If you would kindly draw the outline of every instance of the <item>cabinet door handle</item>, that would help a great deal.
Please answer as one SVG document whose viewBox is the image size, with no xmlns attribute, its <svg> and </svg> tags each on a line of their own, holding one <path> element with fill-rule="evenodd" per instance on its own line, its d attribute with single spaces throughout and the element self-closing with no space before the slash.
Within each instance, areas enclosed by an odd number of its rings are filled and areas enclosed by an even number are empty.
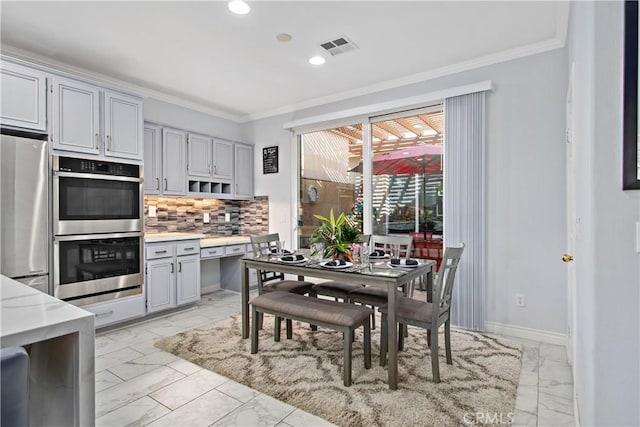
<svg viewBox="0 0 640 427">
<path fill-rule="evenodd" d="M 167 253 L 167 250 L 159 250 L 161 251 L 156 250 L 155 252 L 156 254 L 160 254 Z"/>
<path fill-rule="evenodd" d="M 234 248 L 233 251 L 236 252 L 240 251 L 240 248 Z"/>
<path fill-rule="evenodd" d="M 211 174 L 211 166 L 209 163 L 208 170 L 209 174 Z"/>
<path fill-rule="evenodd" d="M 190 248 L 184 248 L 183 251 L 186 251 L 193 250 L 196 248 L 192 247 L 188 247 Z"/>
<path fill-rule="evenodd" d="M 98 148 L 99 144 L 99 133 L 96 133 L 95 136 L 95 148 Z"/>
<path fill-rule="evenodd" d="M 111 151 L 111 139 L 109 135 L 106 136 L 107 142 L 107 151 Z"/>
<path fill-rule="evenodd" d="M 178 262 L 178 272 L 181 272 L 182 263 L 180 262 Z"/>
<path fill-rule="evenodd" d="M 159 190 L 159 184 L 160 186 L 159 182 L 159 178 L 157 177 L 156 177 L 156 190 Z"/>
<path fill-rule="evenodd" d="M 217 174 L 217 165 L 214 165 L 214 174 L 218 175 Z"/>
<path fill-rule="evenodd" d="M 96 317 L 99 317 L 110 316 L 114 314 L 114 311 L 112 310 L 109 311 L 101 313 L 95 313 Z"/>
<path fill-rule="evenodd" d="M 164 178 L 164 184 L 165 182 L 164 190 L 167 191 L 168 189 L 168 183 L 167 178 Z"/>
<path fill-rule="evenodd" d="M 174 266 L 173 262 L 169 265 L 171 265 L 171 269 L 170 273 L 174 273 Z"/>
</svg>

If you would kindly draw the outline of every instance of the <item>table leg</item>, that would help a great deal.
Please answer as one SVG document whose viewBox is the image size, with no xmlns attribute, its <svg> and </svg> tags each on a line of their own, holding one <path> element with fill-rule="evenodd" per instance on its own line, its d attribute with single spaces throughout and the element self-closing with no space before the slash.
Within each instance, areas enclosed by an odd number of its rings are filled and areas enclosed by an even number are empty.
<svg viewBox="0 0 640 427">
<path fill-rule="evenodd" d="M 243 263 L 242 274 L 241 299 L 242 321 L 242 338 L 245 339 L 249 337 L 249 309 L 248 305 L 249 297 L 249 270 Z"/>
<path fill-rule="evenodd" d="M 388 312 L 387 325 L 388 331 L 387 335 L 388 339 L 388 379 L 389 387 L 392 391 L 397 389 L 397 373 L 398 369 L 397 358 L 398 357 L 396 309 L 396 293 L 397 285 L 394 283 L 388 283 Z"/>
<path fill-rule="evenodd" d="M 426 282 L 427 302 L 431 303 L 433 299 L 433 266 L 432 266 L 426 276 Z M 427 342 L 430 346 L 431 340 L 431 330 L 427 330 Z"/>
</svg>

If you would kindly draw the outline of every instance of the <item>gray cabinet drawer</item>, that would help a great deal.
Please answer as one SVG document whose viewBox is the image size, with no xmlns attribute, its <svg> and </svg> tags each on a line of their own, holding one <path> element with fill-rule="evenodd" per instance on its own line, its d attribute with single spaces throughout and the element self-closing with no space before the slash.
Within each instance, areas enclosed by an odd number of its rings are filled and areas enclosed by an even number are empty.
<svg viewBox="0 0 640 427">
<path fill-rule="evenodd" d="M 174 257 L 174 245 L 171 243 L 167 244 L 157 245 L 148 245 L 146 249 L 146 260 L 154 259 L 170 257 Z"/>
<path fill-rule="evenodd" d="M 229 256 L 238 255 L 245 255 L 246 251 L 246 245 L 242 244 L 240 245 L 234 245 L 226 246 L 225 249 L 225 255 Z"/>
<path fill-rule="evenodd" d="M 185 255 L 198 254 L 200 251 L 199 241 L 187 241 L 185 242 L 180 242 L 176 243 L 176 255 L 179 256 Z"/>
<path fill-rule="evenodd" d="M 201 257 L 202 259 L 223 257 L 224 253 L 224 248 L 223 246 L 219 246 L 217 247 L 212 247 L 202 248 L 200 252 L 201 253 Z"/>
</svg>

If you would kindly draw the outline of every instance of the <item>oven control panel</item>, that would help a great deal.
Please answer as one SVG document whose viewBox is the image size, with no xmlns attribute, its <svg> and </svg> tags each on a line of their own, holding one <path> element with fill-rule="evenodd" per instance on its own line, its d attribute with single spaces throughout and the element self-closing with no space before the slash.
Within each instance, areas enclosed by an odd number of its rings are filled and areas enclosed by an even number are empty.
<svg viewBox="0 0 640 427">
<path fill-rule="evenodd" d="M 87 173 L 106 175 L 130 177 L 140 177 L 140 166 L 138 165 L 111 162 L 89 159 L 84 159 L 65 157 L 58 157 L 58 170 L 64 172 Z"/>
</svg>

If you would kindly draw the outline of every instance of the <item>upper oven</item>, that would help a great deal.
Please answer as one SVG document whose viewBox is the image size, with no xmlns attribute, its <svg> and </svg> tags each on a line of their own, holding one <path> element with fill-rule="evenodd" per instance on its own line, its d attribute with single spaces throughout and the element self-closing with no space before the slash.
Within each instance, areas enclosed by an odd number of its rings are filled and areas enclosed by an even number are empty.
<svg viewBox="0 0 640 427">
<path fill-rule="evenodd" d="M 53 227 L 55 235 L 66 235 L 99 233 L 143 231 L 143 179 L 140 165 L 109 162 L 98 160 L 53 156 Z"/>
</svg>

